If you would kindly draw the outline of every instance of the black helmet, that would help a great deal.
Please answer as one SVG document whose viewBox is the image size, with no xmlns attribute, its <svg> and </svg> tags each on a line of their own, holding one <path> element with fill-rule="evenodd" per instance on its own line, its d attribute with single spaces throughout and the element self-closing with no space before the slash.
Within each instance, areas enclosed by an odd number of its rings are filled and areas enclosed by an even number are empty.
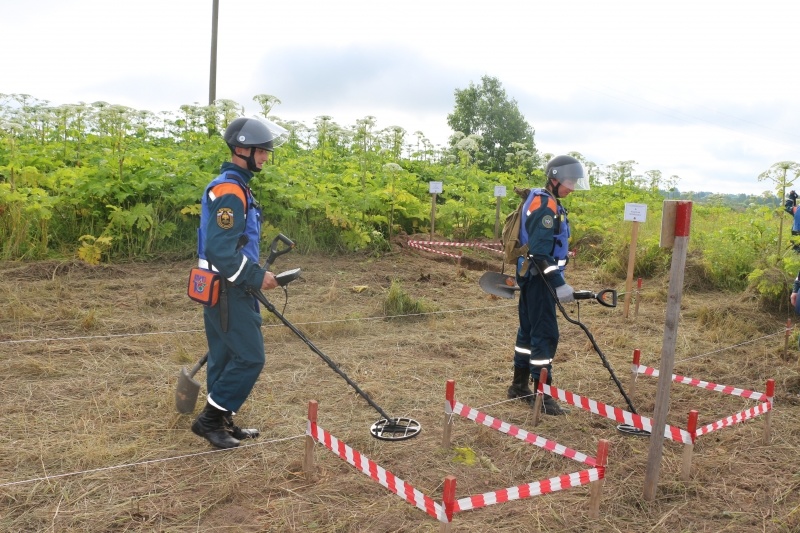
<svg viewBox="0 0 800 533">
<path fill-rule="evenodd" d="M 226 129 L 223 136 L 231 151 L 235 147 L 239 147 L 248 148 L 252 147 L 259 148 L 272 152 L 274 150 L 273 145 L 273 140 L 275 136 L 267 125 L 259 119 L 242 117 L 234 120 Z"/>
<path fill-rule="evenodd" d="M 565 155 L 560 155 L 550 160 L 547 164 L 545 171 L 547 179 L 554 179 L 559 185 L 563 184 L 573 190 L 590 190 L 589 182 L 584 173 L 583 167 L 577 159 L 571 156 Z"/>
</svg>

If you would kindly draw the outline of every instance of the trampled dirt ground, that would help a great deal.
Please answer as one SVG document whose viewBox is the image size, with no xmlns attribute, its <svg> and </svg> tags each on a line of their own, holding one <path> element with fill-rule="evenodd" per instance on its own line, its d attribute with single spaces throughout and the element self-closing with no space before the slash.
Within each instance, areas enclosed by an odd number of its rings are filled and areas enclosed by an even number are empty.
<svg viewBox="0 0 800 533">
<path fill-rule="evenodd" d="M 261 428 L 262 438 L 232 451 L 215 451 L 188 430 L 193 417 L 175 412 L 175 382 L 182 366 L 190 366 L 206 351 L 200 309 L 184 295 L 190 260 L 92 267 L 75 261 L 0 264 L 0 531 L 215 531 L 434 532 L 441 524 L 318 445 L 314 449 L 315 477 L 309 481 L 302 471 L 308 400 L 319 401 L 319 426 L 435 500 L 441 502 L 444 477 L 455 475 L 457 499 L 583 470 L 584 465 L 461 418 L 454 419 L 451 447 L 442 447 L 445 382 L 455 379 L 457 401 L 592 457 L 601 438 L 611 442 L 599 519 L 590 519 L 588 485 L 455 514 L 453 531 L 787 532 L 800 530 L 800 476 L 797 465 L 800 430 L 800 393 L 795 332 L 784 354 L 786 315 L 765 313 L 749 295 L 704 292 L 688 269 L 675 357 L 675 373 L 764 393 L 767 378 L 777 382 L 770 444 L 763 444 L 764 416 L 701 436 L 696 442 L 690 481 L 680 480 L 683 445 L 665 440 L 656 498 L 648 502 L 643 496 L 649 439 L 617 433 L 615 422 L 573 407 L 567 417 L 547 418 L 534 428 L 530 411 L 523 403 L 506 401 L 516 325 L 515 301 L 492 298 L 477 287 L 483 269 L 501 267 L 493 255 L 469 251 L 461 269 L 449 259 L 401 247 L 381 258 L 362 256 L 330 257 L 290 254 L 277 260 L 275 270 L 303 267 L 303 277 L 291 285 L 284 314 L 390 415 L 413 417 L 424 427 L 417 439 L 387 443 L 370 437 L 369 428 L 380 416 L 351 387 L 270 313 L 265 312 L 266 367 L 253 393 L 237 417 L 242 426 Z M 664 330 L 667 279 L 647 279 L 626 320 L 622 295 L 615 310 L 587 302 L 567 309 L 588 327 L 625 388 L 631 388 L 630 357 L 638 347 L 645 365 L 658 368 Z M 626 404 L 582 329 L 563 321 L 554 385 L 624 409 Z M 755 401 L 673 383 L 668 422 L 685 428 L 688 411 L 697 409 L 703 426 L 754 406 Z M 413 298 L 422 298 L 439 312 L 414 317 L 384 318 L 383 303 L 393 278 Z M 625 280 L 603 278 L 579 259 L 570 266 L 569 280 L 576 289 L 624 288 Z M 639 376 L 631 398 L 640 415 L 653 416 L 657 378 Z M 273 290 L 268 297 L 283 310 L 284 294 Z"/>
</svg>

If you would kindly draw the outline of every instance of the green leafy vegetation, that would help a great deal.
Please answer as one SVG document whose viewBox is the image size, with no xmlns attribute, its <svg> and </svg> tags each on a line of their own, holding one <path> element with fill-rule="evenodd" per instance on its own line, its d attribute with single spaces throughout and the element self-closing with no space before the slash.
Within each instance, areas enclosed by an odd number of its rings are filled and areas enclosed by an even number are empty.
<svg viewBox="0 0 800 533">
<path fill-rule="evenodd" d="M 223 99 L 212 106 L 183 105 L 178 112 L 157 114 L 102 102 L 52 107 L 27 95 L 0 95 L 0 259 L 19 260 L 77 256 L 90 263 L 194 255 L 200 192 L 230 154 L 219 133 L 242 111 L 240 104 Z M 436 198 L 436 231 L 445 238 L 459 241 L 494 237 L 496 186 L 534 187 L 543 185 L 542 165 L 552 154 L 537 154 L 530 125 L 519 123 L 522 139 L 493 137 L 488 149 L 486 132 L 500 133 L 493 120 L 516 109 L 496 79 L 482 79 L 482 85 L 458 92 L 452 124 L 478 124 L 455 134 L 451 146 L 436 150 L 420 131 L 410 135 L 398 125 L 377 131 L 375 117 L 366 117 L 344 128 L 327 116 L 317 117 L 313 127 L 269 116 L 289 130 L 290 136 L 252 186 L 264 210 L 264 236 L 269 240 L 278 230 L 292 236 L 304 251 L 384 253 L 397 236 L 430 232 L 431 199 L 427 183 L 440 180 L 444 190 Z M 678 176 L 663 177 L 657 169 L 637 174 L 634 161 L 622 161 L 603 168 L 573 152 L 585 165 L 593 188 L 573 194 L 564 201 L 574 225 L 571 246 L 580 258 L 613 277 L 625 277 L 632 223 L 623 221 L 625 203 L 647 204 L 647 219 L 639 231 L 634 275 L 648 277 L 670 269 L 670 250 L 659 247 L 661 210 L 665 198 L 694 200 L 690 244 L 691 265 L 701 286 L 730 290 L 754 289 L 768 302 L 783 302 L 800 263 L 788 237 L 789 216 L 781 209 L 786 190 L 799 177 L 797 164 L 780 162 L 757 178 L 773 182 L 775 192 L 756 196 L 678 192 Z M 254 97 L 266 115 L 280 100 L 267 94 Z M 516 207 L 518 197 L 511 193 L 501 201 L 502 217 Z"/>
</svg>

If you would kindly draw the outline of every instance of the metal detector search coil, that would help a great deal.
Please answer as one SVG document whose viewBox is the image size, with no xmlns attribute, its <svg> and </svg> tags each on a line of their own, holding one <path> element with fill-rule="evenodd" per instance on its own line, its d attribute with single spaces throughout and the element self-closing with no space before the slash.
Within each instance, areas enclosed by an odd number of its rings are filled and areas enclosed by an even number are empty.
<svg viewBox="0 0 800 533">
<path fill-rule="evenodd" d="M 383 418 L 374 423 L 369 430 L 372 436 L 380 440 L 393 441 L 407 440 L 416 436 L 422 430 L 421 425 L 415 420 L 404 416 L 399 418 L 393 418 L 389 420 Z"/>
</svg>

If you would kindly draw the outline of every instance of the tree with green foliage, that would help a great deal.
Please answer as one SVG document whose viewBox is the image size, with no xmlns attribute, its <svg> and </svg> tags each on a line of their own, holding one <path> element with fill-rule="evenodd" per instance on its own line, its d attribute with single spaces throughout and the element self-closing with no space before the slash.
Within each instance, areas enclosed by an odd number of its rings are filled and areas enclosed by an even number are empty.
<svg viewBox="0 0 800 533">
<path fill-rule="evenodd" d="M 790 161 L 783 161 L 774 164 L 766 171 L 765 171 L 758 176 L 758 181 L 770 180 L 775 184 L 775 191 L 780 195 L 781 201 L 779 209 L 782 209 L 786 200 L 786 188 L 792 186 L 795 181 L 800 175 L 800 164 Z M 782 248 L 783 223 L 784 217 L 780 216 L 780 225 L 778 237 L 778 251 L 779 255 Z M 788 176 L 790 170 L 793 175 Z"/>
<path fill-rule="evenodd" d="M 482 160 L 477 161 L 480 169 L 487 171 L 510 171 L 519 165 L 518 156 L 507 157 L 507 153 L 518 154 L 520 150 L 512 148 L 512 143 L 522 144 L 530 155 L 527 164 L 529 170 L 538 166 L 539 160 L 534 141 L 534 131 L 519 111 L 516 99 L 509 99 L 499 80 L 489 76 L 482 76 L 480 86 L 471 83 L 467 89 L 455 89 L 455 110 L 447 116 L 447 122 L 454 132 L 462 133 L 463 137 L 451 140 L 451 146 L 454 150 L 460 138 L 476 135 L 480 136 Z"/>
</svg>

